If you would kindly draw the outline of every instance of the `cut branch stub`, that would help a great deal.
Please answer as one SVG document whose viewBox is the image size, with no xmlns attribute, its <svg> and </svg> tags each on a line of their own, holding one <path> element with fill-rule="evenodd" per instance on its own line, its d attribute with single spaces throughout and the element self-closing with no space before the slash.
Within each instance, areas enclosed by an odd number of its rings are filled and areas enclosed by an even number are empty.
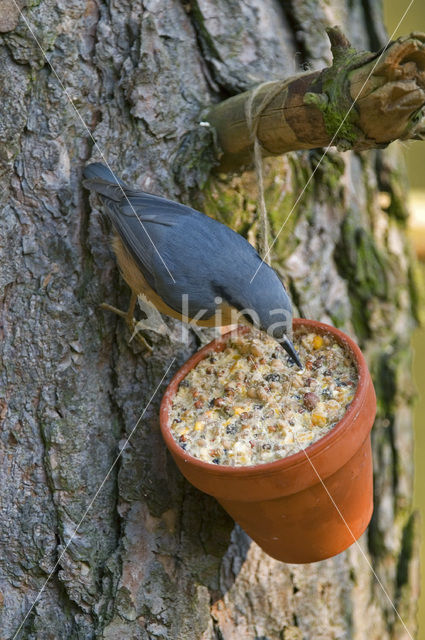
<svg viewBox="0 0 425 640">
<path fill-rule="evenodd" d="M 422 110 L 425 104 L 425 34 L 415 33 L 392 42 L 383 52 L 373 53 L 356 51 L 337 27 L 327 30 L 332 46 L 333 64 L 320 72 L 304 73 L 282 81 L 270 82 L 226 100 L 211 109 L 205 119 L 215 128 L 218 143 L 223 153 L 220 159 L 219 171 L 237 170 L 251 162 L 253 145 L 252 130 L 247 121 L 247 104 L 256 120 L 255 129 L 264 156 L 280 155 L 289 151 L 325 147 L 331 144 L 342 150 L 361 150 L 385 146 L 397 139 L 423 139 L 425 132 L 425 119 Z"/>
<path fill-rule="evenodd" d="M 369 63 L 352 73 L 350 81 L 350 91 L 353 99 L 357 98 L 358 124 L 364 135 L 364 141 L 359 140 L 356 148 L 361 149 L 386 144 L 396 139 L 410 139 L 421 136 L 417 133 L 425 127 L 424 115 L 422 111 L 425 104 L 425 34 L 414 33 L 409 37 L 402 37 L 392 44 L 384 54 L 368 80 L 369 75 L 375 63 Z"/>
</svg>

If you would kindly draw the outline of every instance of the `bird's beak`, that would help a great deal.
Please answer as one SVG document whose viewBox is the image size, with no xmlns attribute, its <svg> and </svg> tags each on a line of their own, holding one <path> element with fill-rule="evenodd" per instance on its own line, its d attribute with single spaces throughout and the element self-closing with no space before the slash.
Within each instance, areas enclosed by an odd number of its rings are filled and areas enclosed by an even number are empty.
<svg viewBox="0 0 425 640">
<path fill-rule="evenodd" d="M 281 341 L 282 346 L 288 354 L 290 357 L 296 364 L 300 369 L 303 369 L 303 365 L 302 365 L 297 353 L 292 343 L 287 336 L 283 336 L 282 340 Z"/>
</svg>

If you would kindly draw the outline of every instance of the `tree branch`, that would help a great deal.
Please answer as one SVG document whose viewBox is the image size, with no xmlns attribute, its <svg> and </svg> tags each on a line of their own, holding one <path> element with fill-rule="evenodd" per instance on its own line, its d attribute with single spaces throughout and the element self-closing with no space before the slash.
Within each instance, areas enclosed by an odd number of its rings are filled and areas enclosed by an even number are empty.
<svg viewBox="0 0 425 640">
<path fill-rule="evenodd" d="M 328 31 L 333 58 L 332 66 L 319 72 L 305 73 L 282 81 L 268 82 L 222 102 L 211 109 L 206 118 L 215 131 L 222 154 L 218 171 L 235 170 L 252 162 L 253 138 L 255 133 L 260 143 L 264 156 L 280 155 L 289 151 L 325 147 L 331 143 L 341 150 L 362 150 L 386 146 L 395 139 L 422 139 L 425 134 L 425 121 L 423 109 L 425 102 L 425 34 L 415 33 L 392 42 L 383 53 L 357 52 L 336 26 Z"/>
</svg>

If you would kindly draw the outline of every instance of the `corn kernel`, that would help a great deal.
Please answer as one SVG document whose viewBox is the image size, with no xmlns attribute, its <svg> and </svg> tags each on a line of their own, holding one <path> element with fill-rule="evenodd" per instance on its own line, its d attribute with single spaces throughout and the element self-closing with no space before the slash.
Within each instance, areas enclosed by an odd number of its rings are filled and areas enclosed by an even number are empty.
<svg viewBox="0 0 425 640">
<path fill-rule="evenodd" d="M 235 407 L 234 409 L 234 413 L 235 415 L 239 415 L 243 413 L 244 413 L 245 409 L 242 407 Z"/>
<path fill-rule="evenodd" d="M 314 349 L 318 349 L 322 347 L 323 345 L 323 338 L 319 335 L 315 335 L 312 342 L 313 346 Z"/>
<path fill-rule="evenodd" d="M 202 431 L 204 428 L 204 423 L 200 421 L 197 421 L 194 426 L 194 429 L 197 431 Z"/>
<path fill-rule="evenodd" d="M 313 413 L 311 416 L 311 420 L 313 425 L 318 426 L 325 426 L 327 421 L 325 416 L 321 414 L 317 413 Z"/>
</svg>

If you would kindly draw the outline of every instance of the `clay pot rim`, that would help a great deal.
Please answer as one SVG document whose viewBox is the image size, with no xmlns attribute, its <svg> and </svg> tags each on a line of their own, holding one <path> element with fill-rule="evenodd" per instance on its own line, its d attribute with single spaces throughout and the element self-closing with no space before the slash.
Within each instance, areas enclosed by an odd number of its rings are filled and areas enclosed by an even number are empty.
<svg viewBox="0 0 425 640">
<path fill-rule="evenodd" d="M 285 457 L 267 463 L 239 466 L 218 465 L 200 460 L 189 454 L 180 447 L 172 435 L 169 426 L 169 411 L 171 407 L 172 401 L 180 383 L 197 364 L 211 353 L 219 351 L 230 337 L 244 334 L 249 331 L 249 327 L 241 325 L 209 343 L 190 357 L 175 374 L 168 385 L 161 402 L 160 411 L 160 427 L 167 446 L 172 453 L 184 462 L 207 472 L 212 475 L 234 477 L 249 477 L 266 474 L 270 475 L 299 466 L 305 465 L 306 459 L 313 460 L 343 437 L 360 412 L 364 403 L 368 388 L 369 376 L 366 362 L 358 345 L 347 335 L 335 327 L 318 321 L 300 318 L 293 318 L 293 328 L 306 327 L 320 334 L 330 334 L 351 353 L 358 371 L 358 385 L 353 399 L 348 409 L 342 418 L 321 438 L 304 449 Z"/>
</svg>

